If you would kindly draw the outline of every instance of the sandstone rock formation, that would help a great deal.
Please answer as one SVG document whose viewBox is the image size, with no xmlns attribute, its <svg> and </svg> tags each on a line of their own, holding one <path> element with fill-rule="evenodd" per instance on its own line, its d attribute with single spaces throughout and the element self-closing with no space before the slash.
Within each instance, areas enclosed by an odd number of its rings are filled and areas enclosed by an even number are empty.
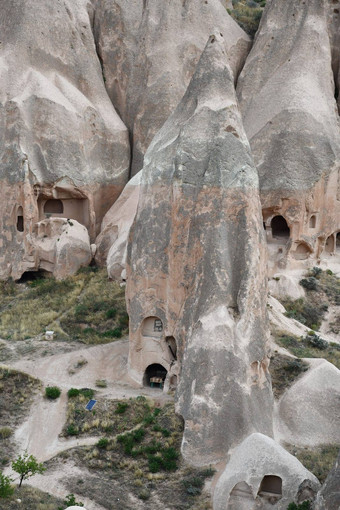
<svg viewBox="0 0 340 510">
<path fill-rule="evenodd" d="M 41 269 L 51 273 L 58 279 L 62 279 L 69 275 L 75 274 L 79 268 L 90 264 L 92 257 L 89 235 L 86 227 L 74 220 L 66 220 L 62 218 L 50 218 L 37 223 L 35 226 L 35 255 L 37 259 L 34 264 Z"/>
<path fill-rule="evenodd" d="M 263 216 L 267 238 L 272 272 L 285 266 L 288 262 L 291 267 L 298 267 L 308 259 L 334 253 L 336 249 L 336 235 L 340 228 L 340 188 L 339 184 L 340 144 L 338 113 L 336 105 L 332 65 L 331 45 L 328 30 L 328 19 L 331 7 L 326 0 L 311 0 L 307 2 L 272 0 L 265 9 L 255 41 L 239 79 L 237 89 L 245 127 L 259 173 Z"/>
<path fill-rule="evenodd" d="M 127 245 L 130 229 L 135 217 L 138 205 L 140 185 L 142 172 L 141 171 L 129 181 L 119 198 L 107 213 L 103 220 L 100 234 L 96 240 L 96 244 L 97 250 L 95 259 L 98 265 L 104 266 L 106 263 L 109 277 L 114 279 L 125 278 L 125 272 Z"/>
<path fill-rule="evenodd" d="M 0 173 L 1 190 L 0 213 L 0 278 L 19 278 L 24 271 L 39 269 L 35 266 L 34 225 L 49 215 L 75 219 L 85 226 L 93 239 L 104 215 L 121 191 L 127 181 L 129 168 L 129 145 L 127 129 L 116 113 L 107 95 L 91 29 L 91 5 L 85 0 L 66 0 L 62 2 L 47 2 L 43 0 L 19 0 L 4 3 L 0 20 L 1 43 L 0 52 Z"/>
<path fill-rule="evenodd" d="M 164 2 L 157 0 L 136 1 L 132 0 L 98 0 L 96 4 L 95 33 L 98 51 L 102 62 L 106 85 L 110 98 L 130 131 L 133 144 L 132 175 L 142 168 L 144 154 L 152 139 L 175 108 L 184 94 L 199 58 L 209 36 L 215 28 L 223 34 L 234 75 L 238 76 L 250 47 L 250 40 L 248 36 L 229 15 L 219 0 L 175 0 Z"/>
<path fill-rule="evenodd" d="M 146 154 L 137 213 L 130 235 L 128 254 L 127 300 L 130 318 L 130 346 L 129 361 L 130 373 L 137 381 L 147 383 L 155 377 L 175 382 L 180 370 L 177 410 L 186 419 L 182 452 L 193 464 L 205 464 L 224 458 L 229 448 L 255 430 L 271 434 L 271 415 L 272 397 L 269 379 L 266 343 L 267 335 L 265 255 L 257 176 L 243 129 L 234 90 L 233 75 L 229 66 L 223 37 L 218 33 L 210 38 L 186 93 L 178 108 L 155 137 Z"/>
<path fill-rule="evenodd" d="M 275 414 L 275 435 L 279 440 L 299 446 L 313 446 L 323 444 L 340 444 L 340 409 L 339 405 L 340 393 L 340 371 L 332 364 L 325 360 L 310 360 L 311 368 L 290 388 L 284 394 L 279 401 Z"/>
<path fill-rule="evenodd" d="M 317 495 L 315 506 L 315 510 L 338 510 L 340 502 L 340 451 L 337 460 L 332 470 L 329 474 L 321 489 Z"/>
<path fill-rule="evenodd" d="M 214 510 L 250 510 L 271 508 L 275 510 L 281 509 L 286 510 L 289 503 L 293 502 L 300 503 L 306 500 L 313 499 L 320 485 L 316 477 L 306 469 L 298 460 L 270 438 L 262 434 L 255 433 L 246 438 L 233 452 L 227 466 L 217 482 L 214 494 Z"/>
</svg>

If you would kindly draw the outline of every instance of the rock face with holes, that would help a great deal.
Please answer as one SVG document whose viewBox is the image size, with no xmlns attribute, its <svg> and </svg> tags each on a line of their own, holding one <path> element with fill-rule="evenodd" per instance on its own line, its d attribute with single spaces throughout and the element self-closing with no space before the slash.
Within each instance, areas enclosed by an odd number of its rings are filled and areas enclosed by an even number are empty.
<svg viewBox="0 0 340 510">
<path fill-rule="evenodd" d="M 312 500 L 317 492 L 320 484 L 315 476 L 303 467 L 301 463 L 272 439 L 262 434 L 254 433 L 248 437 L 234 450 L 228 463 L 217 483 L 214 495 L 214 510 L 250 510 L 261 509 L 286 510 L 288 506 L 293 501 L 299 504 L 306 500 Z"/>
<path fill-rule="evenodd" d="M 325 360 L 311 360 L 311 368 L 290 388 L 284 394 L 278 403 L 275 417 L 277 437 L 282 441 L 299 446 L 315 446 L 325 444 L 340 444 L 340 409 L 339 405 L 340 395 L 340 371 L 332 364 Z"/>
<path fill-rule="evenodd" d="M 274 0 L 268 2 L 253 46 L 239 79 L 237 89 L 245 127 L 259 173 L 263 214 L 271 262 L 270 269 L 274 271 L 285 266 L 301 267 L 308 258 L 319 258 L 335 252 L 335 236 L 340 224 L 340 193 L 339 178 L 340 154 L 340 137 L 337 107 L 335 97 L 333 74 L 335 60 L 332 51 L 333 44 L 328 31 L 329 18 L 333 16 L 334 3 L 326 0 L 312 0 L 300 2 Z"/>
<path fill-rule="evenodd" d="M 248 36 L 229 15 L 220 0 L 175 0 L 164 2 L 157 0 L 136 1 L 132 0 L 98 0 L 96 5 L 95 32 L 98 51 L 102 61 L 106 87 L 112 101 L 131 133 L 133 142 L 132 175 L 142 168 L 144 154 L 152 139 L 174 109 L 184 94 L 199 58 L 209 36 L 216 27 L 223 35 L 235 78 L 239 74 L 250 47 L 250 40 Z"/>
<path fill-rule="evenodd" d="M 271 434 L 272 395 L 268 376 L 266 295 L 265 250 L 258 190 L 258 179 L 242 124 L 235 95 L 233 75 L 229 66 L 224 39 L 217 33 L 208 42 L 184 98 L 154 139 L 146 154 L 142 177 L 138 210 L 130 235 L 128 254 L 127 300 L 130 318 L 130 345 L 129 362 L 130 374 L 139 382 L 143 382 L 143 374 L 157 376 L 170 378 L 181 373 L 177 395 L 177 411 L 186 419 L 182 449 L 184 456 L 199 466 L 224 458 L 229 448 L 255 430 Z"/>
<path fill-rule="evenodd" d="M 108 274 L 110 278 L 117 279 L 125 279 L 125 273 L 127 245 L 129 233 L 137 210 L 142 172 L 140 171 L 127 184 L 119 198 L 105 216 L 102 223 L 101 232 L 96 241 L 97 250 L 95 259 L 98 265 L 107 265 Z"/>
<path fill-rule="evenodd" d="M 87 228 L 93 240 L 98 231 L 102 218 L 119 194 L 127 181 L 129 168 L 129 145 L 127 129 L 116 113 L 106 92 L 91 28 L 92 9 L 89 2 L 82 0 L 47 2 L 43 0 L 18 0 L 3 4 L 0 22 L 1 41 L 0 58 L 0 185 L 1 192 L 0 209 L 0 278 L 19 278 L 24 271 L 38 269 L 35 264 L 38 257 L 33 232 L 36 224 L 50 215 L 75 219 Z"/>
</svg>

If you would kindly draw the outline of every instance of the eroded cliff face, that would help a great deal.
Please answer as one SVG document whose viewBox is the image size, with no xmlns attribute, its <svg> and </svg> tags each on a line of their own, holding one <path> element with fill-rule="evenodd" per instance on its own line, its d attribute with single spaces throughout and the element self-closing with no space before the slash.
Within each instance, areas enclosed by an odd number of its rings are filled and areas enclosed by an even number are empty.
<svg viewBox="0 0 340 510">
<path fill-rule="evenodd" d="M 235 77 L 239 74 L 250 48 L 250 39 L 229 15 L 220 0 L 185 0 L 168 0 L 164 1 L 154 0 L 139 1 L 131 0 L 98 0 L 96 4 L 95 19 L 95 34 L 98 50 L 102 63 L 106 86 L 110 98 L 130 131 L 132 142 L 132 176 L 142 168 L 144 155 L 152 139 L 173 111 L 183 96 L 208 38 L 215 28 L 223 34 L 228 52 L 231 67 Z"/>
<path fill-rule="evenodd" d="M 270 269 L 287 266 L 297 267 L 309 258 L 316 259 L 336 251 L 336 236 L 340 222 L 339 166 L 340 162 L 340 145 L 338 113 L 336 104 L 333 72 L 336 68 L 336 56 L 334 50 L 334 42 L 337 33 L 333 2 L 332 6 L 325 0 L 290 2 L 272 0 L 265 10 L 254 44 L 239 79 L 237 88 L 244 124 L 259 173 L 263 216 L 269 249 Z"/>
<path fill-rule="evenodd" d="M 272 398 L 268 373 L 266 295 L 266 256 L 258 190 L 258 179 L 242 124 L 235 95 L 233 75 L 228 63 L 226 43 L 218 32 L 209 39 L 184 98 L 152 142 L 145 157 L 137 215 L 129 238 L 127 296 L 130 319 L 130 344 L 129 365 L 131 375 L 138 381 L 147 383 L 160 372 L 167 373 L 166 383 L 175 384 L 178 375 L 177 410 L 186 419 L 182 452 L 190 462 L 201 465 L 224 458 L 229 448 L 255 430 L 271 435 L 271 412 Z"/>
<path fill-rule="evenodd" d="M 1 185 L 0 218 L 0 278 L 19 278 L 24 271 L 39 269 L 39 255 L 37 251 L 34 225 L 49 216 L 75 219 L 87 228 L 93 240 L 98 231 L 103 216 L 118 196 L 128 179 L 130 150 L 127 129 L 116 113 L 106 93 L 92 32 L 90 4 L 84 0 L 47 2 L 43 0 L 18 0 L 4 3 L 0 23 L 2 38 L 0 54 L 0 177 Z"/>
</svg>

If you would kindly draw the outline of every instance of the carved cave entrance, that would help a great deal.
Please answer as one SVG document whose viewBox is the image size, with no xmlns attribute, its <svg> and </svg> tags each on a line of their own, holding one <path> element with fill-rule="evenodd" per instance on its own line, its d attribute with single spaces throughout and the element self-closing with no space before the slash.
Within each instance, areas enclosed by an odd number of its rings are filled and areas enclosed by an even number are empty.
<svg viewBox="0 0 340 510">
<path fill-rule="evenodd" d="M 61 200 L 57 199 L 50 199 L 45 202 L 44 207 L 43 209 L 45 214 L 63 214 L 64 210 L 63 204 Z"/>
<path fill-rule="evenodd" d="M 336 236 L 336 252 L 339 253 L 340 253 L 340 232 L 338 232 Z"/>
<path fill-rule="evenodd" d="M 284 217 L 282 216 L 274 216 L 271 221 L 272 237 L 278 239 L 285 240 L 283 239 L 288 239 L 290 236 L 290 230 L 286 221 Z"/>
<path fill-rule="evenodd" d="M 167 375 L 167 371 L 162 365 L 158 364 L 150 364 L 146 369 L 144 374 L 144 378 L 143 382 L 144 386 L 148 386 L 153 387 L 157 386 L 161 388 L 163 388 L 164 382 Z"/>
<path fill-rule="evenodd" d="M 24 223 L 23 210 L 22 206 L 19 206 L 17 212 L 17 221 L 16 225 L 17 231 L 22 232 L 24 231 Z"/>
</svg>

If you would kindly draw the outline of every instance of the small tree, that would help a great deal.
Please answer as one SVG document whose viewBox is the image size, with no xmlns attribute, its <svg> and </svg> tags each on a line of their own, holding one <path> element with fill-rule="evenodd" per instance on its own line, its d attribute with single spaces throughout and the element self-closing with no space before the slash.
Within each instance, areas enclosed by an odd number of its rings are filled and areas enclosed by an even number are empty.
<svg viewBox="0 0 340 510">
<path fill-rule="evenodd" d="M 36 474 L 42 474 L 46 469 L 42 463 L 38 463 L 37 459 L 32 455 L 28 455 L 27 450 L 22 456 L 20 455 L 16 460 L 12 462 L 12 469 L 20 475 L 19 487 L 21 487 L 23 480 L 28 478 Z"/>
<path fill-rule="evenodd" d="M 12 480 L 10 477 L 6 476 L 1 472 L 0 473 L 0 498 L 4 498 L 8 497 L 13 494 L 14 490 L 12 486 L 11 485 Z"/>
</svg>

